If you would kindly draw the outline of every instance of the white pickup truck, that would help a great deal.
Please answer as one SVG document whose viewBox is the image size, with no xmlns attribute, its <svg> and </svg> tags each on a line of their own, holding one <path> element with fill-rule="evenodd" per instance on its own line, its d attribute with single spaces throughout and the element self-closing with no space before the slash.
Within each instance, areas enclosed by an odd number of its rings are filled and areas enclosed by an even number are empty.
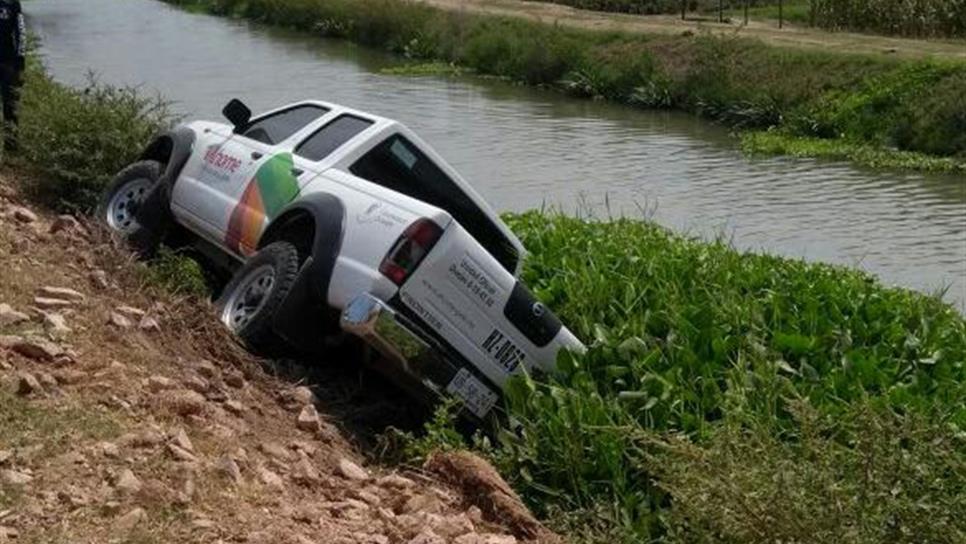
<svg viewBox="0 0 966 544">
<path fill-rule="evenodd" d="M 358 336 L 381 354 L 377 367 L 412 392 L 456 395 L 473 414 L 482 418 L 492 409 L 509 377 L 522 372 L 553 372 L 559 350 L 583 350 L 577 338 L 517 280 L 525 249 L 484 200 L 425 143 L 399 122 L 329 103 L 311 101 L 289 105 L 256 117 L 239 100 L 232 100 L 222 111 L 231 124 L 197 121 L 181 125 L 153 141 L 137 161 L 118 174 L 103 196 L 99 217 L 146 255 L 163 242 L 184 235 L 232 274 L 217 303 L 222 321 L 255 352 L 270 353 L 282 347 L 308 349 L 345 332 Z"/>
</svg>

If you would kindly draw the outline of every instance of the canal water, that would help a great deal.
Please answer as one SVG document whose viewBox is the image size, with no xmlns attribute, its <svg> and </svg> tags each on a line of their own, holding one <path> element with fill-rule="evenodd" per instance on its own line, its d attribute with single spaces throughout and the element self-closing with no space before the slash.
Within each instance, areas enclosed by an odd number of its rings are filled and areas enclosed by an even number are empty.
<svg viewBox="0 0 966 544">
<path fill-rule="evenodd" d="M 644 215 L 679 232 L 709 238 L 724 237 L 740 248 L 859 267 L 877 275 L 886 283 L 933 293 L 947 287 L 946 299 L 966 309 L 966 178 L 866 170 L 845 164 L 784 158 L 747 158 L 724 129 L 682 114 L 642 111 L 479 78 L 407 77 L 386 74 L 384 70 L 403 61 L 392 56 L 344 42 L 316 38 L 228 19 L 189 13 L 154 0 L 33 0 L 24 4 L 30 29 L 40 37 L 42 54 L 56 79 L 83 86 L 91 70 L 108 83 L 140 86 L 176 102 L 173 107 L 184 116 L 215 119 L 227 98 L 241 97 L 256 111 L 307 98 L 328 100 L 401 120 L 426 139 L 498 209 L 518 211 L 545 206 L 596 217 Z"/>
</svg>

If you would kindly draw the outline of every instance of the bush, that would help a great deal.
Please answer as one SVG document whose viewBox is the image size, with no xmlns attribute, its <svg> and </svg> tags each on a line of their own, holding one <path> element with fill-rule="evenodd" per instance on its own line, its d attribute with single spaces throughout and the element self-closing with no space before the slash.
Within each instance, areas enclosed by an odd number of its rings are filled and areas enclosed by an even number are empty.
<svg viewBox="0 0 966 544">
<path fill-rule="evenodd" d="M 209 295 L 210 291 L 204 270 L 198 262 L 185 254 L 176 252 L 166 247 L 162 247 L 147 268 L 147 277 L 151 283 L 171 293 L 179 295 L 195 296 L 205 298 Z"/>
<path fill-rule="evenodd" d="M 915 149 L 941 156 L 958 156 L 966 158 L 966 74 L 961 73 L 943 79 L 934 85 L 929 93 L 922 93 L 922 100 L 913 100 L 908 102 L 900 114 L 892 133 L 898 147 L 905 149 Z"/>
<path fill-rule="evenodd" d="M 32 61 L 27 71 L 22 104 L 20 131 L 20 154 L 41 172 L 41 184 L 34 188 L 40 197 L 62 209 L 86 211 L 95 207 L 102 189 L 119 170 L 134 160 L 154 134 L 169 125 L 171 118 L 164 102 L 157 98 L 146 98 L 137 89 L 116 87 L 99 83 L 92 75 L 85 89 L 73 89 L 54 82 L 38 63 Z"/>
</svg>

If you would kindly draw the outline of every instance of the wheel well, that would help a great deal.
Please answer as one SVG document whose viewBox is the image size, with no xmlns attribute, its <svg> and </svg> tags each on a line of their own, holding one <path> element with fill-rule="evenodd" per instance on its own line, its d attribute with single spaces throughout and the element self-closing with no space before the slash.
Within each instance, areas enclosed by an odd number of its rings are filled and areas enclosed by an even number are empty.
<svg viewBox="0 0 966 544">
<path fill-rule="evenodd" d="M 291 243 L 297 248 L 301 262 L 312 254 L 315 232 L 315 220 L 309 212 L 301 210 L 289 212 L 273 221 L 259 242 L 259 249 L 271 243 L 278 241 L 286 241 Z"/>
<path fill-rule="evenodd" d="M 168 136 L 157 137 L 142 153 L 141 160 L 154 160 L 160 162 L 162 165 L 167 164 L 171 157 L 173 150 L 173 140 Z"/>
</svg>

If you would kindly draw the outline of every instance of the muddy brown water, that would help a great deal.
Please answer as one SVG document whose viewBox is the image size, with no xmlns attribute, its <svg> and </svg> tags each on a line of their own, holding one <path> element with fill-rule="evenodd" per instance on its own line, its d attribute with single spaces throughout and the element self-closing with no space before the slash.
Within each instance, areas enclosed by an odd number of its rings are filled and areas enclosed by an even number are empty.
<svg viewBox="0 0 966 544">
<path fill-rule="evenodd" d="M 189 117 L 215 118 L 228 97 L 240 96 L 257 111 L 308 97 L 333 101 L 401 120 L 422 135 L 498 209 L 518 211 L 546 206 L 595 217 L 644 214 L 679 232 L 708 238 L 725 237 L 741 248 L 858 267 L 877 275 L 886 283 L 933 293 L 946 288 L 945 298 L 962 310 L 966 309 L 966 178 L 950 176 L 864 170 L 847 164 L 785 158 L 754 159 L 743 156 L 725 129 L 682 114 L 642 111 L 479 78 L 407 77 L 384 74 L 383 69 L 404 62 L 396 57 L 340 41 L 327 40 L 218 17 L 189 13 L 153 0 L 33 0 L 25 4 L 29 26 L 42 40 L 41 51 L 56 79 L 82 86 L 90 70 L 109 83 L 143 86 L 175 101 L 175 109 Z"/>
</svg>

